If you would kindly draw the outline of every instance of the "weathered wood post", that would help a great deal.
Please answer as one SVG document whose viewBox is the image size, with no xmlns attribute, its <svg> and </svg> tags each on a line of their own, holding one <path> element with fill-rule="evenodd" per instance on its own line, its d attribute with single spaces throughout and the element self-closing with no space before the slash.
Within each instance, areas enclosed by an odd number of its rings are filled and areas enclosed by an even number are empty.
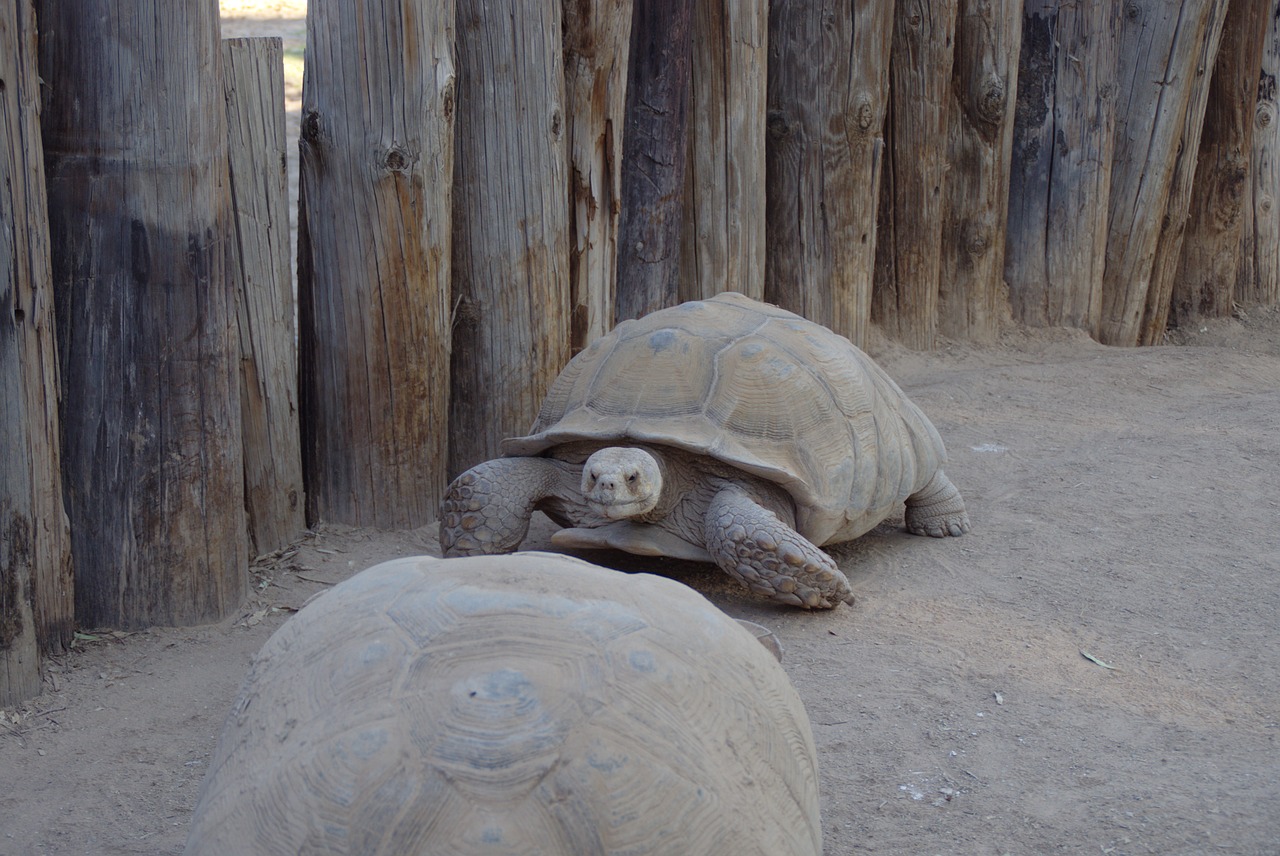
<svg viewBox="0 0 1280 856">
<path fill-rule="evenodd" d="M 1157 276 L 1155 265 L 1163 258 L 1175 270 L 1179 244 L 1158 248 L 1163 233 L 1168 241 L 1180 241 L 1185 219 L 1186 198 L 1170 196 L 1180 153 L 1193 162 L 1198 140 L 1189 140 L 1202 119 L 1193 108 L 1197 86 L 1207 85 L 1212 56 L 1206 48 L 1216 44 L 1226 6 L 1225 0 L 1167 2 L 1163 0 L 1126 0 L 1121 17 L 1118 81 L 1126 107 L 1118 111 L 1109 208 L 1109 224 L 1099 337 L 1106 344 L 1133 346 L 1140 342 L 1150 289 Z"/>
<path fill-rule="evenodd" d="M 234 298 L 227 267 L 227 140 L 221 83 L 218 6 L 215 0 L 181 3 L 156 0 L 42 0 L 38 3 L 45 149 L 62 395 L 64 488 L 76 571 L 76 614 L 80 624 L 131 627 L 216 621 L 240 605 L 247 592 L 242 456 Z"/>
<path fill-rule="evenodd" d="M 40 691 L 40 654 L 61 653 L 72 638 L 74 606 L 70 538 L 62 500 L 57 403 L 58 389 L 54 329 L 54 304 L 43 158 L 40 135 L 35 16 L 31 0 L 0 0 L 0 379 L 0 707 L 11 706 Z"/>
<path fill-rule="evenodd" d="M 1240 258 L 1244 208 L 1248 200 L 1258 73 L 1274 0 L 1230 0 L 1210 84 L 1178 274 L 1174 279 L 1171 304 L 1165 307 L 1180 325 L 1197 316 L 1222 317 L 1232 313 Z"/>
<path fill-rule="evenodd" d="M 308 42 L 303 91 L 298 249 L 302 453 L 308 522 L 325 521 L 390 528 L 422 526 L 435 518 L 445 483 L 450 311 L 449 299 L 455 92 L 453 0 L 311 0 L 308 9 Z"/>
<path fill-rule="evenodd" d="M 633 0 L 564 0 L 564 49 L 567 140 L 570 161 L 569 190 L 572 349 L 580 350 L 613 327 L 621 196 L 622 135 L 624 123 Z"/>
<path fill-rule="evenodd" d="M 875 316 L 890 335 L 913 349 L 928 350 L 934 346 L 937 324 L 943 209 L 942 203 L 946 164 L 946 124 L 954 51 L 954 31 L 959 0 L 902 0 L 895 8 L 891 70 L 889 128 L 891 180 L 882 187 L 882 208 L 890 224 L 889 232 L 878 241 Z"/>
<path fill-rule="evenodd" d="M 865 0 L 833 7 L 817 0 L 776 0 L 770 5 L 767 115 L 766 299 L 826 325 L 859 344 L 865 344 L 871 311 L 877 235 L 877 201 L 885 159 L 884 127 L 889 95 L 889 69 L 894 3 Z"/>
<path fill-rule="evenodd" d="M 283 50 L 280 38 L 223 40 L 223 85 L 227 111 L 232 207 L 232 276 L 236 286 L 240 361 L 240 394 L 244 444 L 245 497 L 250 555 L 259 555 L 285 546 L 305 528 L 298 414 L 294 299 L 290 252 L 284 105 Z"/>
<path fill-rule="evenodd" d="M 1011 147 L 1016 101 L 1018 60 L 1022 29 L 1022 0 L 960 0 L 956 31 L 952 96 L 947 123 L 947 172 L 944 179 L 943 220 L 939 288 L 939 332 L 950 337 L 981 342 L 995 341 L 1001 321 L 1009 315 L 1009 303 L 1003 279 Z"/>
<path fill-rule="evenodd" d="M 687 136 L 691 65 L 692 9 L 694 0 L 634 0 L 623 144 L 622 181 L 623 196 L 619 227 L 619 248 L 616 309 L 617 320 L 635 318 L 679 302 L 687 157 Z"/>
<path fill-rule="evenodd" d="M 1269 16 L 1257 81 L 1257 101 L 1253 118 L 1254 125 L 1249 192 L 1249 197 L 1245 204 L 1241 262 L 1236 291 L 1238 300 L 1245 305 L 1274 305 L 1280 302 L 1280 162 L 1280 103 L 1277 82 L 1280 77 L 1280 13 Z"/>
<path fill-rule="evenodd" d="M 766 155 L 765 151 L 768 15 L 767 0 L 701 0 L 694 4 L 692 27 L 692 61 L 683 246 L 678 287 L 680 300 L 703 299 L 727 290 L 739 291 L 757 299 L 763 299 L 765 272 Z"/>
<path fill-rule="evenodd" d="M 563 47 L 560 3 L 527 4 L 511 0 L 458 0 L 458 144 L 454 195 L 453 304 L 456 308 L 453 336 L 449 471 L 453 475 L 496 454 L 501 439 L 527 431 L 548 387 L 570 355 L 568 232 Z"/>
<path fill-rule="evenodd" d="M 1009 213 L 1004 270 L 1015 320 L 1034 326 L 1073 326 L 1097 335 L 1100 318 L 1117 95 L 1116 75 L 1120 5 L 1108 0 L 1089 0 L 1068 4 L 1053 0 L 1030 0 L 1025 4 L 1018 76 L 1017 103 L 1010 172 Z"/>
</svg>

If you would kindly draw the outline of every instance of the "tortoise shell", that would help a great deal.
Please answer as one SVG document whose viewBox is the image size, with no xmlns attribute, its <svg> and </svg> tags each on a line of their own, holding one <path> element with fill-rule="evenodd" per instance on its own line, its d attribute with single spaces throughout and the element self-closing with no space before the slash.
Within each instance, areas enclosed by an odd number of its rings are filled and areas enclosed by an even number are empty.
<svg viewBox="0 0 1280 856">
<path fill-rule="evenodd" d="M 606 570 L 563 555 L 520 553 L 457 559 L 407 558 L 376 565 L 324 593 L 283 625 L 259 652 L 224 728 L 192 820 L 186 854 L 566 854 L 606 853 L 819 854 L 821 850 L 815 746 L 803 705 L 777 660 L 747 631 L 696 592 L 666 578 Z"/>
<path fill-rule="evenodd" d="M 623 323 L 572 359 L 553 383 L 529 435 L 504 441 L 504 456 L 554 455 L 557 446 L 588 441 L 605 445 L 656 444 L 706 456 L 784 487 L 796 501 L 797 530 L 819 545 L 856 538 L 886 518 L 898 504 L 924 486 L 945 461 L 945 450 L 935 427 L 876 363 L 848 340 L 791 312 L 731 292 L 702 301 L 689 302 Z"/>
</svg>

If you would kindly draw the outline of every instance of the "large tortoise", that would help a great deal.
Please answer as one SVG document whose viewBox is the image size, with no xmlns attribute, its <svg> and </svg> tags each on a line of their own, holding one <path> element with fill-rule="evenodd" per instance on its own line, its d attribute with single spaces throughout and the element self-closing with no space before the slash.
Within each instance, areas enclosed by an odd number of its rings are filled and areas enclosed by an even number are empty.
<svg viewBox="0 0 1280 856">
<path fill-rule="evenodd" d="M 186 856 L 296 854 L 508 856 L 512 854 L 700 854 L 730 856 L 822 853 L 815 746 L 804 707 L 777 660 L 750 634 L 696 592 L 666 578 L 607 570 L 564 555 L 524 554 L 456 559 L 405 558 L 374 566 L 326 592 L 284 624 L 260 650 L 226 723 L 191 822 Z"/>
<path fill-rule="evenodd" d="M 828 608 L 853 599 L 847 578 L 819 546 L 853 539 L 877 525 L 905 501 L 905 528 L 918 535 L 957 536 L 971 528 L 960 493 L 943 472 L 945 449 L 936 429 L 880 367 L 845 338 L 789 312 L 732 292 L 691 302 L 624 323 L 571 360 L 553 384 L 529 435 L 504 442 L 504 457 L 479 464 L 452 482 L 442 503 L 441 542 L 446 556 L 490 554 L 516 550 L 527 533 L 531 513 L 539 508 L 564 527 L 551 542 L 564 547 L 609 547 L 640 554 L 711 561 L 758 593 L 805 608 Z"/>
</svg>

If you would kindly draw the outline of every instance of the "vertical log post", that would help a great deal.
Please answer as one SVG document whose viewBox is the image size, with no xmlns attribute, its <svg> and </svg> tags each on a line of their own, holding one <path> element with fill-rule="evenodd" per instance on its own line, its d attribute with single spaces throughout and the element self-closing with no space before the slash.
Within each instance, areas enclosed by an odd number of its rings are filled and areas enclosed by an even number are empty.
<svg viewBox="0 0 1280 856">
<path fill-rule="evenodd" d="M 1139 344 L 1157 259 L 1165 259 L 1175 269 L 1179 245 L 1159 249 L 1162 233 L 1168 233 L 1167 241 L 1182 239 L 1186 199 L 1170 198 L 1180 153 L 1194 162 L 1196 144 L 1187 145 L 1186 132 L 1199 126 L 1200 117 L 1192 107 L 1197 87 L 1206 85 L 1212 66 L 1204 67 L 1207 45 L 1216 44 L 1226 6 L 1225 0 L 1178 0 L 1126 0 L 1121 19 L 1118 82 L 1127 106 L 1118 112 L 1109 209 L 1109 225 L 1099 337 L 1106 344 L 1132 346 Z"/>
<path fill-rule="evenodd" d="M 280 38 L 230 39 L 222 43 L 232 202 L 232 276 L 236 286 L 240 361 L 240 393 L 244 443 L 245 497 L 250 555 L 259 555 L 284 547 L 305 528 L 298 415 L 294 304 L 290 251 L 284 105 L 283 50 Z"/>
<path fill-rule="evenodd" d="M 1245 206 L 1241 261 L 1236 292 L 1238 301 L 1246 305 L 1274 305 L 1280 302 L 1280 162 L 1280 95 L 1277 84 L 1280 73 L 1280 14 L 1271 14 L 1268 19 L 1257 81 L 1249 193 Z"/>
<path fill-rule="evenodd" d="M 453 340 L 449 470 L 452 475 L 496 455 L 502 438 L 524 433 L 533 422 L 547 388 L 569 357 L 570 345 L 567 188 L 563 48 L 560 4 L 526 4 L 513 0 L 458 0 L 459 66 L 457 157 L 454 199 L 453 296 L 456 313 Z"/>
<path fill-rule="evenodd" d="M 1022 29 L 1022 0 L 960 0 L 956 32 L 953 93 L 947 126 L 949 168 L 944 180 L 943 225 L 939 288 L 939 331 L 948 337 L 993 343 L 1001 321 L 1010 315 L 1003 275 L 1008 203 L 1010 156 L 1016 99 L 1018 61 Z"/>
<path fill-rule="evenodd" d="M 300 149 L 299 259 L 300 389 L 302 452 L 308 522 L 325 521 L 390 528 L 423 526 L 436 517 L 445 481 L 449 335 L 450 207 L 453 155 L 454 72 L 452 0 L 311 0 L 308 9 L 308 39 Z"/>
<path fill-rule="evenodd" d="M 30 0 L 0 0 L 0 379 L 0 708 L 14 705 L 40 691 L 40 654 L 62 652 L 72 639 L 74 606 L 70 539 L 61 490 L 53 287 L 39 115 L 35 16 Z"/>
<path fill-rule="evenodd" d="M 819 0 L 784 0 L 770 4 L 767 145 L 766 299 L 826 325 L 860 345 L 865 344 L 870 317 L 877 237 L 877 201 L 885 156 L 884 126 L 889 96 L 889 69 L 894 3 L 863 0 L 834 9 Z"/>
<path fill-rule="evenodd" d="M 1085 0 L 1077 4 L 1062 4 L 1055 0 L 1030 0 L 1025 4 L 1011 165 L 1005 273 L 1015 320 L 1033 326 L 1073 326 L 1097 336 L 1100 318 L 1117 95 L 1116 78 L 1120 5 L 1108 0 Z"/>
<path fill-rule="evenodd" d="M 1164 303 L 1164 308 L 1179 325 L 1197 316 L 1222 317 L 1232 313 L 1240 257 L 1244 209 L 1248 196 L 1258 73 L 1272 9 L 1273 0 L 1230 0 L 1208 95 L 1179 269 L 1172 288 L 1172 304 Z M 1162 335 L 1164 318 L 1156 317 L 1152 324 Z"/>
<path fill-rule="evenodd" d="M 1199 57 L 1195 64 L 1196 75 L 1189 87 L 1190 93 L 1179 141 L 1175 152 L 1165 212 L 1157 242 L 1137 344 L 1159 344 L 1163 339 L 1179 272 L 1179 267 L 1190 210 L 1201 138 L 1205 127 L 1204 120 L 1209 97 L 1214 59 L 1218 52 L 1228 0 L 1216 0 L 1216 9 L 1210 28 L 1201 44 Z"/>
<path fill-rule="evenodd" d="M 887 212 L 892 222 L 891 233 L 877 248 L 877 265 L 893 271 L 876 277 L 879 290 L 875 297 L 876 316 L 890 335 L 913 349 L 928 350 L 935 345 L 942 234 L 942 188 L 946 166 L 946 126 L 954 49 L 954 31 L 959 0 L 899 0 L 895 9 L 891 68 L 889 125 L 891 182 L 885 186 Z"/>
<path fill-rule="evenodd" d="M 631 39 L 622 168 L 623 197 L 619 228 L 619 251 L 616 312 L 617 321 L 636 317 L 679 302 L 684 201 L 686 189 L 687 132 L 691 66 L 692 0 L 635 0 Z"/>
<path fill-rule="evenodd" d="M 227 138 L 221 86 L 218 7 L 214 0 L 174 4 L 157 0 L 42 0 L 39 4 L 40 66 L 46 97 L 43 120 L 61 379 L 64 483 L 76 572 L 76 612 L 79 623 L 130 628 L 157 624 L 184 625 L 218 620 L 240 605 L 247 592 L 242 455 L 234 300 L 227 264 Z"/>
<path fill-rule="evenodd" d="M 766 183 L 765 152 L 768 10 L 767 0 L 702 0 L 695 4 L 692 25 L 691 97 L 688 139 L 687 188 L 679 294 L 679 300 L 703 299 L 730 289 L 761 300 L 764 293 Z"/>
<path fill-rule="evenodd" d="M 632 0 L 564 0 L 564 49 L 567 134 L 570 164 L 569 186 L 571 314 L 572 348 L 579 351 L 613 327 L 618 251 L 618 229 L 621 206 L 621 140 L 624 123 L 629 49 L 633 7 Z"/>
</svg>

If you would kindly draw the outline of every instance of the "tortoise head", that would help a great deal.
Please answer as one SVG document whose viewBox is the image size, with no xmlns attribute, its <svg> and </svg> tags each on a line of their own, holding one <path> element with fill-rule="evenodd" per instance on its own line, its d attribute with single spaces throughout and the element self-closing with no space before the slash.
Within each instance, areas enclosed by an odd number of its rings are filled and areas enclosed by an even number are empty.
<svg viewBox="0 0 1280 856">
<path fill-rule="evenodd" d="M 588 458 L 583 467 L 581 488 L 584 498 L 593 511 L 610 520 L 629 519 L 647 514 L 656 507 L 661 496 L 663 481 L 662 467 L 654 455 L 643 449 L 632 447 L 607 447 L 597 451 Z"/>
</svg>

